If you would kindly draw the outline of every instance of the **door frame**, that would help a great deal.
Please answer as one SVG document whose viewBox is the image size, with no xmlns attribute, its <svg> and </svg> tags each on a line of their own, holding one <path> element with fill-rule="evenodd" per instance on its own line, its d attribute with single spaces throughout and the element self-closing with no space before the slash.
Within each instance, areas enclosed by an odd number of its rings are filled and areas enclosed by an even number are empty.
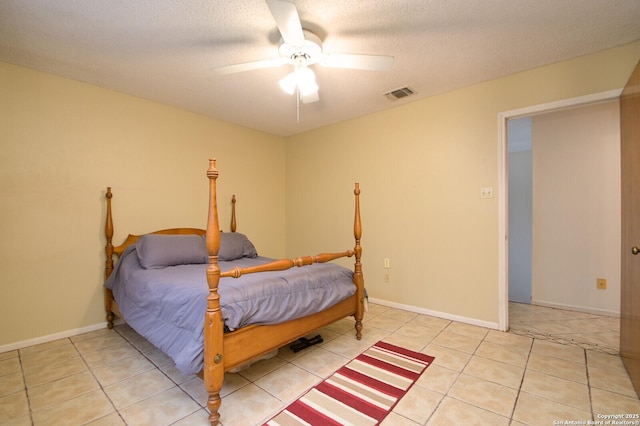
<svg viewBox="0 0 640 426">
<path fill-rule="evenodd" d="M 498 226 L 498 278 L 499 288 L 498 295 L 499 321 L 498 326 L 500 331 L 508 331 L 509 327 L 508 318 L 508 208 L 508 149 L 507 119 L 540 114 L 580 106 L 597 102 L 619 99 L 623 88 L 603 92 L 566 99 L 502 112 L 498 114 Z"/>
</svg>

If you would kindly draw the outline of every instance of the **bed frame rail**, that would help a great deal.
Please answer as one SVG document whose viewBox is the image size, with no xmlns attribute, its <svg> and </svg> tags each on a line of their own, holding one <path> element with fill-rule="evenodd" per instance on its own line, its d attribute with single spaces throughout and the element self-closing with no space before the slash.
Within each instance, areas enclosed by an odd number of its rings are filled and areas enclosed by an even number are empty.
<svg viewBox="0 0 640 426">
<path fill-rule="evenodd" d="M 221 278 L 229 277 L 238 278 L 244 275 L 255 273 L 273 271 L 280 271 L 290 269 L 294 267 L 299 267 L 311 265 L 315 263 L 324 263 L 344 257 L 352 257 L 355 253 L 354 249 L 340 253 L 323 253 L 312 256 L 299 257 L 294 259 L 281 259 L 268 263 L 245 268 L 235 267 L 219 274 Z"/>
</svg>

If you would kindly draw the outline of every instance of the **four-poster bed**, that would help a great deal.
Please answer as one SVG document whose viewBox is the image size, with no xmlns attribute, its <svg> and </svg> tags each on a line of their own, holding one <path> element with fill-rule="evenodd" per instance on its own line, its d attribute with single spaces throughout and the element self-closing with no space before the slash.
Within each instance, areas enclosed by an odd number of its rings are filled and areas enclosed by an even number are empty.
<svg viewBox="0 0 640 426">
<path fill-rule="evenodd" d="M 207 391 L 211 425 L 219 424 L 220 392 L 225 372 L 298 339 L 324 326 L 348 316 L 354 316 L 356 337 L 359 341 L 361 336 L 365 294 L 361 260 L 361 226 L 359 196 L 359 184 L 355 184 L 354 248 L 343 252 L 276 260 L 256 257 L 257 253 L 247 253 L 247 241 L 243 242 L 244 253 L 236 263 L 226 261 L 229 238 L 237 236 L 221 233 L 218 218 L 216 184 L 218 176 L 215 159 L 210 159 L 207 174 L 209 181 L 209 207 L 206 230 L 193 228 L 177 228 L 158 231 L 144 235 L 129 235 L 121 245 L 114 246 L 112 240 L 114 231 L 111 204 L 112 193 L 109 187 L 106 194 L 107 212 L 105 231 L 106 239 L 105 298 L 108 326 L 113 327 L 114 314 L 133 325 L 149 323 L 165 323 L 157 319 L 154 310 L 149 320 L 136 309 L 140 302 L 131 303 L 125 291 L 113 284 L 121 275 L 136 274 L 118 271 L 134 261 L 141 273 L 158 275 L 162 269 L 181 271 L 196 270 L 199 278 L 206 277 L 206 284 L 199 282 L 196 286 L 205 293 L 194 301 L 204 312 L 196 326 L 201 338 L 201 347 L 195 349 L 199 363 L 179 361 L 190 367 L 202 368 L 199 374 L 204 380 Z M 287 311 L 301 310 L 297 318 L 267 321 L 263 318 L 256 323 L 245 325 L 245 320 L 231 321 L 233 314 L 229 314 L 228 288 L 243 280 L 251 280 L 248 287 L 262 287 L 274 273 L 288 286 L 294 283 L 293 278 L 278 275 L 294 273 L 312 281 L 310 288 L 298 293 L 315 294 L 308 300 L 297 301 L 298 306 L 286 306 Z M 163 235 L 173 239 L 169 244 L 200 244 L 197 237 L 204 238 L 205 255 L 203 259 L 197 248 L 197 255 L 185 261 L 166 261 L 166 252 L 160 252 L 161 264 L 139 265 L 150 261 L 141 257 L 153 254 L 158 262 L 158 252 L 142 247 L 156 240 L 163 240 Z M 193 338 L 168 342 L 164 330 L 160 330 L 162 336 L 158 338 L 158 346 L 167 346 L 169 355 L 173 357 L 171 346 L 182 346 Z M 160 310 L 168 311 L 184 309 L 199 312 L 181 301 L 180 296 L 173 294 L 169 297 L 175 304 Z M 327 262 L 340 258 L 354 256 L 355 260 L 353 271 Z M 318 286 L 316 282 L 325 269 L 330 270 L 334 287 Z M 151 296 L 150 288 L 164 288 L 160 284 L 144 282 L 145 295 Z M 232 201 L 232 233 L 235 232 L 235 196 Z M 333 269 L 345 269 L 348 274 L 348 282 L 344 284 L 343 271 Z M 346 295 L 337 295 L 342 287 L 349 287 Z M 189 247 L 178 254 L 189 257 Z M 154 335 L 152 330 L 149 340 L 155 344 Z M 114 266 L 114 255 L 118 255 L 118 264 Z M 207 265 L 181 265 L 186 262 Z M 289 299 L 278 293 L 275 298 Z M 183 288 L 170 283 L 166 287 Z M 259 315 L 252 305 L 252 315 Z M 337 297 L 336 302 L 328 296 Z M 264 305 L 274 304 L 268 300 Z"/>
</svg>

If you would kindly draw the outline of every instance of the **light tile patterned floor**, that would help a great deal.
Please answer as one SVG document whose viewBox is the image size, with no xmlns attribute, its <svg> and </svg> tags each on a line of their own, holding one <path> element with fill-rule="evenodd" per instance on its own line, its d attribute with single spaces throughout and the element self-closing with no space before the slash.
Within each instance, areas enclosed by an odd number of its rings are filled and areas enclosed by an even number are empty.
<svg viewBox="0 0 640 426">
<path fill-rule="evenodd" d="M 221 413 L 223 426 L 260 424 L 297 396 L 377 341 L 382 340 L 435 356 L 435 361 L 382 425 L 552 425 L 554 421 L 580 421 L 599 420 L 598 414 L 640 413 L 640 403 L 619 357 L 601 349 L 602 345 L 581 347 L 577 336 L 567 339 L 516 327 L 518 334 L 501 332 L 372 304 L 366 316 L 363 342 L 353 339 L 353 319 L 346 319 L 319 331 L 324 340 L 323 344 L 294 354 L 287 348 L 282 348 L 276 357 L 258 362 L 240 373 L 226 375 Z M 206 395 L 200 378 L 180 375 L 167 357 L 125 325 L 112 330 L 100 331 L 0 354 L 0 424 L 5 425 L 207 425 Z M 513 324 L 521 321 L 535 325 L 535 312 L 524 312 L 529 306 L 511 306 Z M 550 320 L 549 311 L 543 310 L 543 319 Z M 557 316 L 574 314 L 555 310 Z M 572 320 L 565 318 L 559 321 L 565 325 Z"/>
<path fill-rule="evenodd" d="M 619 355 L 619 342 L 620 336 L 619 327 L 620 319 L 616 317 L 610 317 L 581 312 L 571 311 L 520 303 L 509 303 L 510 331 L 515 334 L 581 347 L 585 349 L 599 351 L 615 355 Z"/>
</svg>

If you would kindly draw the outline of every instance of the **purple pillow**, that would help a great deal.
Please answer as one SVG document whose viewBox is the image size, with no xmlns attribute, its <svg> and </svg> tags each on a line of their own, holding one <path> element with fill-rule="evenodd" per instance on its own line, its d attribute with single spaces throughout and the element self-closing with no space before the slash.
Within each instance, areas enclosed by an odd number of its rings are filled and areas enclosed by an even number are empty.
<svg viewBox="0 0 640 426">
<path fill-rule="evenodd" d="M 142 267 L 146 269 L 155 269 L 184 264 L 199 264 L 208 263 L 208 256 L 205 243 L 203 239 L 200 235 L 191 234 L 187 235 L 147 234 L 140 237 L 136 243 L 136 249 L 138 257 Z"/>
<path fill-rule="evenodd" d="M 243 257 L 253 258 L 257 257 L 257 252 L 254 245 L 251 242 L 246 235 L 236 232 L 228 233 L 220 233 L 220 247 L 218 257 L 219 261 L 228 261 L 242 258 Z"/>
</svg>

